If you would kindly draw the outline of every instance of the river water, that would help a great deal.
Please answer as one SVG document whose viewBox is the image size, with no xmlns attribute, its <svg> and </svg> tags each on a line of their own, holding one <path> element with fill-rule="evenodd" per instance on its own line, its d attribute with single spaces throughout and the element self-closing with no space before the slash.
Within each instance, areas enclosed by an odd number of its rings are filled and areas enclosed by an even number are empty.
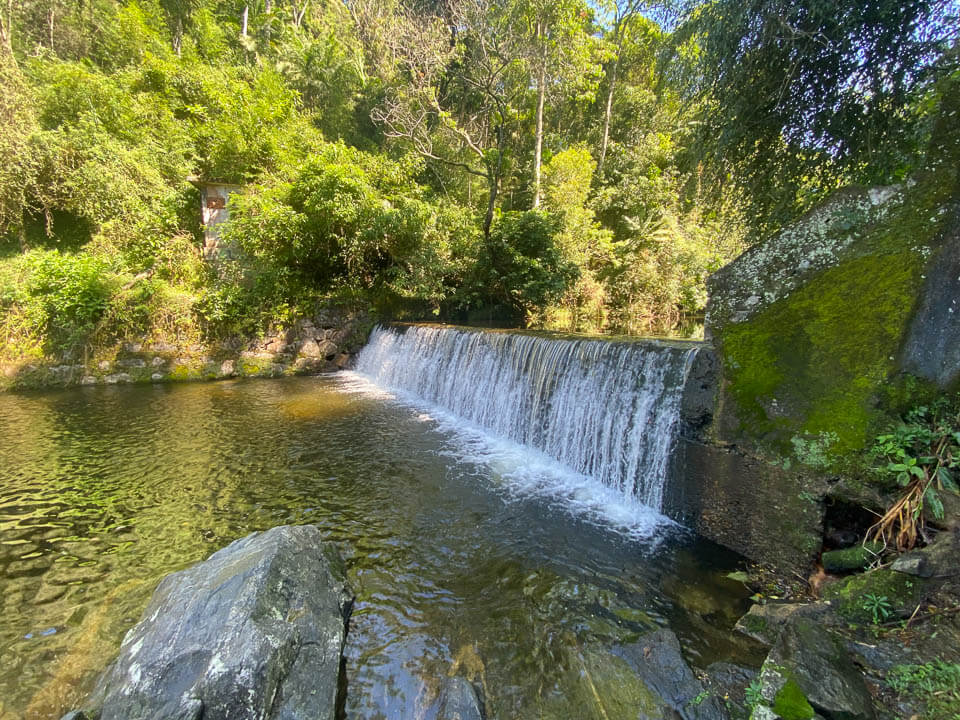
<svg viewBox="0 0 960 720">
<path fill-rule="evenodd" d="M 426 718 L 440 678 L 459 671 L 484 689 L 489 718 L 589 717 L 577 678 L 576 658 L 585 646 L 628 641 L 656 626 L 669 626 L 679 635 L 687 659 L 700 668 L 715 660 L 749 661 L 751 651 L 729 632 L 749 603 L 745 586 L 726 577 L 740 559 L 688 533 L 647 507 L 620 505 L 603 487 L 535 451 L 495 438 L 414 398 L 393 396 L 355 374 L 307 378 L 148 386 L 98 387 L 0 397 L 0 718 L 55 718 L 81 700 L 165 574 L 188 566 L 249 532 L 287 523 L 315 523 L 342 551 L 357 598 L 347 639 L 345 716 L 352 718 Z"/>
</svg>

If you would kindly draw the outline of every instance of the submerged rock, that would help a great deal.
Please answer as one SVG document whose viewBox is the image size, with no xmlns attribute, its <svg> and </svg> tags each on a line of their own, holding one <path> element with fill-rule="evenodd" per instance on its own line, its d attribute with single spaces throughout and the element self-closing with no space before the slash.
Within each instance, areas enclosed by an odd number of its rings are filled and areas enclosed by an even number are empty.
<svg viewBox="0 0 960 720">
<path fill-rule="evenodd" d="M 646 687 L 659 697 L 663 717 L 673 717 L 672 712 L 685 720 L 717 720 L 727 717 L 727 713 L 717 697 L 706 691 L 682 657 L 679 643 L 674 633 L 665 629 L 660 629 L 643 637 L 634 644 L 620 646 L 614 650 L 614 654 L 626 661 Z"/>
<path fill-rule="evenodd" d="M 341 654 L 352 595 L 346 584 L 342 561 L 315 526 L 282 526 L 238 540 L 192 568 L 167 576 L 159 585 L 139 623 L 126 635 L 118 658 L 101 679 L 85 711 L 89 717 L 110 720 L 173 718 L 180 720 L 318 720 L 334 718 Z"/>
<path fill-rule="evenodd" d="M 461 676 L 455 676 L 446 679 L 440 693 L 436 720 L 483 720 L 484 715 L 481 709 L 481 703 L 474 688 L 471 683 Z"/>
</svg>

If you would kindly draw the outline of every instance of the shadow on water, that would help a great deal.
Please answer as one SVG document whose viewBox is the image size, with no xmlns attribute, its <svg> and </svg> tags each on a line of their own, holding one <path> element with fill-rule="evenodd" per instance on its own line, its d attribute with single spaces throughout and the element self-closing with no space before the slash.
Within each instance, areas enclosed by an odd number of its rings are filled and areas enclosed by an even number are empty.
<svg viewBox="0 0 960 720">
<path fill-rule="evenodd" d="M 749 591 L 725 577 L 739 559 L 676 528 L 641 542 L 574 515 L 557 498 L 513 496 L 489 466 L 458 461 L 448 435 L 421 413 L 347 386 L 339 376 L 170 386 L 98 387 L 0 397 L 0 608 L 0 718 L 55 718 L 82 698 L 140 614 L 158 580 L 250 532 L 286 523 L 315 523 L 342 549 L 357 596 L 348 639 L 342 717 L 426 717 L 441 680 L 455 671 L 484 689 L 490 718 L 563 716 L 570 673 L 586 644 L 630 641 L 651 628 L 668 625 L 678 633 L 689 660 L 701 666 L 717 659 L 754 660 L 751 649 L 729 633 Z"/>
</svg>

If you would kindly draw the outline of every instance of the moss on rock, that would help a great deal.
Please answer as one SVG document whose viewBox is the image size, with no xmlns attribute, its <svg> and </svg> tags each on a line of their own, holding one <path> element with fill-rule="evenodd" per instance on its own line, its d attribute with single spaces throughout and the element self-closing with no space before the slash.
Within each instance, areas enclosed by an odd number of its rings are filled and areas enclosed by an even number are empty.
<svg viewBox="0 0 960 720">
<path fill-rule="evenodd" d="M 809 720 L 814 717 L 814 710 L 796 681 L 792 678 L 788 677 L 787 681 L 775 696 L 772 708 L 774 712 L 784 720 Z"/>
<path fill-rule="evenodd" d="M 825 586 L 823 593 L 824 599 L 830 602 L 840 616 L 852 622 L 867 624 L 873 622 L 873 612 L 868 608 L 867 597 L 886 598 L 894 613 L 905 615 L 913 611 L 923 592 L 924 582 L 916 577 L 887 569 L 879 569 L 873 571 L 852 576 Z"/>
<path fill-rule="evenodd" d="M 883 550 L 883 546 L 877 543 L 868 543 L 864 545 L 857 545 L 847 548 L 825 552 L 821 555 L 821 562 L 826 572 L 839 572 L 864 569 L 876 559 Z"/>
<path fill-rule="evenodd" d="M 950 232 L 957 181 L 953 168 L 946 167 L 922 173 L 898 188 L 846 189 L 774 238 L 750 250 L 710 279 L 709 327 L 722 360 L 725 384 L 717 433 L 725 440 L 752 442 L 759 451 L 790 455 L 804 463 L 802 449 L 827 438 L 826 464 L 814 465 L 818 470 L 842 465 L 862 450 L 886 413 L 902 406 L 917 384 L 886 387 L 901 369 L 901 349 L 924 290 L 923 280 Z"/>
<path fill-rule="evenodd" d="M 836 439 L 831 451 L 843 453 L 862 449 L 877 412 L 871 401 L 876 389 L 894 368 L 896 348 L 905 329 L 924 262 L 920 254 L 910 251 L 886 255 L 854 258 L 823 272 L 793 294 L 769 307 L 748 322 L 727 327 L 721 343 L 730 392 L 738 406 L 742 432 L 749 435 L 770 435 L 780 449 L 788 450 L 790 437 L 833 433 Z"/>
</svg>

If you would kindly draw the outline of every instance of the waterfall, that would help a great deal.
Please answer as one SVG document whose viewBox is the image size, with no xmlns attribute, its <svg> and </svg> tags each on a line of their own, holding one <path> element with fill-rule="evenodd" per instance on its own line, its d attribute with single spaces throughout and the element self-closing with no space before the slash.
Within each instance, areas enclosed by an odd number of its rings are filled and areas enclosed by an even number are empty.
<svg viewBox="0 0 960 720">
<path fill-rule="evenodd" d="M 377 327 L 358 357 L 356 370 L 383 388 L 406 392 L 434 404 L 501 437 L 537 449 L 566 466 L 656 510 L 661 509 L 670 455 L 677 426 L 684 376 L 696 347 L 652 341 L 613 341 L 586 339 L 558 339 L 512 332 L 479 331 L 429 326 Z"/>
</svg>

